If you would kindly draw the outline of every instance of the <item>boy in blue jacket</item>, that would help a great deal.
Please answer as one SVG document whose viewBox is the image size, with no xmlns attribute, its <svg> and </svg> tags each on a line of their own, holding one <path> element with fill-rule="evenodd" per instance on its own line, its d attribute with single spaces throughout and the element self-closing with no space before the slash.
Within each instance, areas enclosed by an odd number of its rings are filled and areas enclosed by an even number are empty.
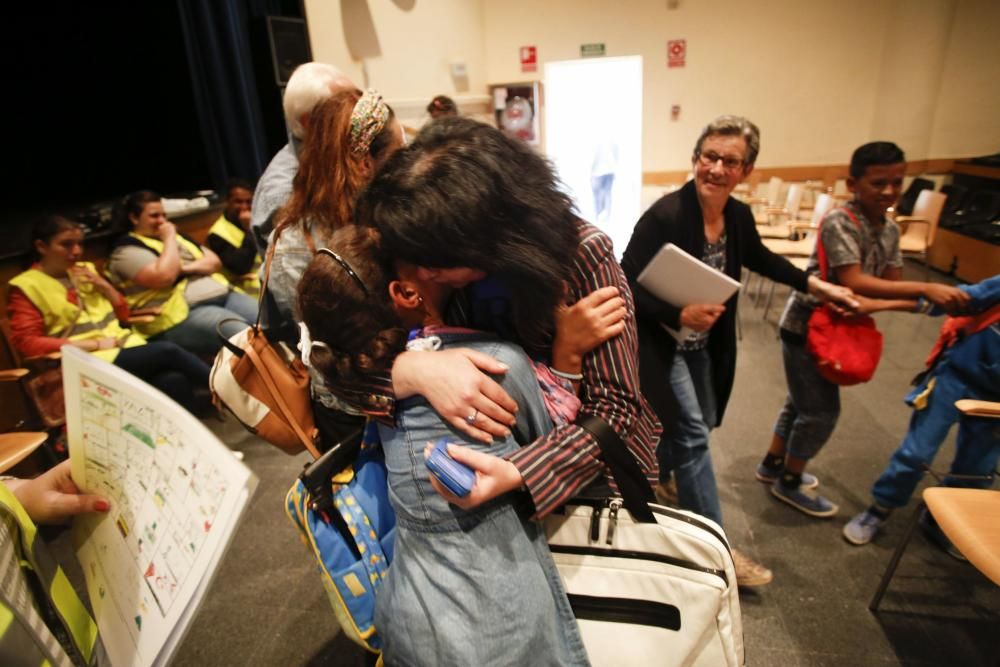
<svg viewBox="0 0 1000 667">
<path fill-rule="evenodd" d="M 918 379 L 915 387 L 905 399 L 914 409 L 906 435 L 884 471 L 872 487 L 873 503 L 869 508 L 855 516 L 843 529 L 844 539 L 855 545 L 864 545 L 872 540 L 893 510 L 907 504 L 925 471 L 925 465 L 930 466 L 953 423 L 959 422 L 956 453 L 949 474 L 983 476 L 982 480 L 944 478 L 944 486 L 988 488 L 1000 457 L 1000 418 L 962 416 L 955 403 L 959 399 L 978 399 L 1000 402 L 1000 273 L 974 285 L 961 287 L 971 298 L 964 317 L 948 317 L 942 327 L 941 334 L 927 362 L 928 368 Z M 932 308 L 926 308 L 930 314 L 941 314 Z"/>
</svg>

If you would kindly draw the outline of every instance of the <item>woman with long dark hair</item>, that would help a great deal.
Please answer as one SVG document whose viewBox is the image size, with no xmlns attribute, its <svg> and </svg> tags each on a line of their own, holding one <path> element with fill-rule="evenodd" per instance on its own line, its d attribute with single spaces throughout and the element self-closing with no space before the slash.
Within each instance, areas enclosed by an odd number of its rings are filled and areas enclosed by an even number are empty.
<svg viewBox="0 0 1000 667">
<path fill-rule="evenodd" d="M 359 199 L 356 222 L 378 229 L 386 255 L 416 266 L 419 278 L 458 288 L 446 314 L 448 323 L 493 332 L 520 345 L 534 358 L 547 357 L 555 336 L 554 311 L 565 300 L 571 304 L 602 289 L 625 300 L 622 333 L 583 356 L 578 381 L 583 414 L 602 418 L 620 435 L 648 475 L 655 479 L 654 445 L 660 426 L 638 390 L 637 348 L 631 296 L 607 235 L 575 217 L 569 198 L 558 189 L 550 165 L 527 146 L 489 126 L 464 118 L 445 118 L 430 123 L 411 144 L 391 157 Z M 390 371 L 368 382 L 333 388 L 368 414 L 386 420 L 393 418 L 396 400 L 421 394 L 454 429 L 483 442 L 506 436 L 516 420 L 517 403 L 486 373 L 503 374 L 505 366 L 477 350 L 450 349 L 432 353 L 406 351 L 397 357 Z M 454 446 L 451 454 L 476 469 L 483 481 L 466 498 L 445 497 L 462 508 L 472 508 L 523 485 L 529 491 L 537 517 L 553 511 L 605 471 L 597 442 L 590 433 L 571 422 L 500 458 Z"/>
<path fill-rule="evenodd" d="M 531 508 L 524 493 L 506 493 L 481 507 L 460 511 L 436 493 L 423 461 L 425 445 L 443 438 L 472 450 L 503 455 L 548 433 L 555 423 L 572 421 L 580 404 L 568 382 L 555 374 L 577 374 L 582 366 L 558 363 L 553 369 L 529 360 L 521 348 L 490 333 L 445 324 L 444 315 L 452 289 L 444 283 L 418 278 L 415 265 L 394 261 L 382 253 L 376 229 L 351 226 L 338 231 L 312 262 L 299 285 L 299 309 L 311 335 L 310 361 L 335 387 L 387 371 L 403 349 L 474 349 L 502 361 L 510 368 L 498 381 L 522 406 L 508 436 L 486 445 L 460 436 L 420 396 L 400 403 L 394 424 L 379 424 L 379 435 L 386 462 L 391 501 L 397 519 L 391 574 L 379 584 L 375 620 L 387 664 L 499 664 L 567 665 L 588 663 L 579 634 L 540 524 L 530 521 Z M 576 340 L 560 339 L 558 357 L 580 359 L 587 351 L 621 331 L 617 301 L 610 299 L 599 327 L 592 330 L 578 318 L 587 308 L 569 308 L 560 315 L 557 330 L 567 329 Z"/>
</svg>

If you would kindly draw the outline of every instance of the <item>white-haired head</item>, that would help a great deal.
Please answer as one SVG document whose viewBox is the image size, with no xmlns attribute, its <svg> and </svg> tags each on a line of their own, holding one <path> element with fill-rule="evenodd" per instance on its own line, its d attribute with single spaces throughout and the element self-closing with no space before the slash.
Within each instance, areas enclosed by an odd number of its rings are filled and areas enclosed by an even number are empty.
<svg viewBox="0 0 1000 667">
<path fill-rule="evenodd" d="M 355 88 L 354 83 L 342 72 L 332 65 L 316 62 L 308 62 L 297 67 L 289 79 L 283 98 L 283 108 L 286 121 L 294 137 L 302 139 L 305 132 L 305 123 L 314 107 L 322 101 L 341 91 Z"/>
</svg>

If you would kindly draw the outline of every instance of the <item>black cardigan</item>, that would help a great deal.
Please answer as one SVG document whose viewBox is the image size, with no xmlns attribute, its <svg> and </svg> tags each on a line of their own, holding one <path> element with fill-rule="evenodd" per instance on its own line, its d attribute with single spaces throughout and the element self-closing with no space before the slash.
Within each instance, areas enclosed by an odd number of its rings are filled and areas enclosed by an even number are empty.
<svg viewBox="0 0 1000 667">
<path fill-rule="evenodd" d="M 638 221 L 622 260 L 622 265 L 635 299 L 639 339 L 641 389 L 666 428 L 676 423 L 678 405 L 670 389 L 669 371 L 677 345 L 676 340 L 660 326 L 661 321 L 675 329 L 680 327 L 680 309 L 656 298 L 636 282 L 639 275 L 656 253 L 667 243 L 672 243 L 698 259 L 702 258 L 705 242 L 704 225 L 694 183 L 690 181 L 679 190 L 658 200 Z M 796 268 L 784 258 L 769 251 L 762 243 L 749 207 L 730 197 L 724 209 L 726 244 L 726 274 L 739 281 L 743 265 L 755 272 L 804 292 L 807 288 L 808 274 Z M 718 420 L 720 424 L 732 389 L 736 364 L 736 324 L 738 292 L 726 302 L 726 309 L 711 329 L 707 348 L 711 359 Z"/>
</svg>

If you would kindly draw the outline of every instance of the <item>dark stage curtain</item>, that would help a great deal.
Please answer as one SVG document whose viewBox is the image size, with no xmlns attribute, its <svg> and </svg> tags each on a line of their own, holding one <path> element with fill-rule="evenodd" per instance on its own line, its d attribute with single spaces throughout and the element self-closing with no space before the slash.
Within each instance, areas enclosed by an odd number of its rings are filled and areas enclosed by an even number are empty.
<svg viewBox="0 0 1000 667">
<path fill-rule="evenodd" d="M 248 7 L 246 0 L 177 0 L 182 32 L 205 155 L 213 182 L 220 188 L 229 177 L 255 178 L 263 169 L 270 157 L 263 123 L 250 48 Z"/>
</svg>

